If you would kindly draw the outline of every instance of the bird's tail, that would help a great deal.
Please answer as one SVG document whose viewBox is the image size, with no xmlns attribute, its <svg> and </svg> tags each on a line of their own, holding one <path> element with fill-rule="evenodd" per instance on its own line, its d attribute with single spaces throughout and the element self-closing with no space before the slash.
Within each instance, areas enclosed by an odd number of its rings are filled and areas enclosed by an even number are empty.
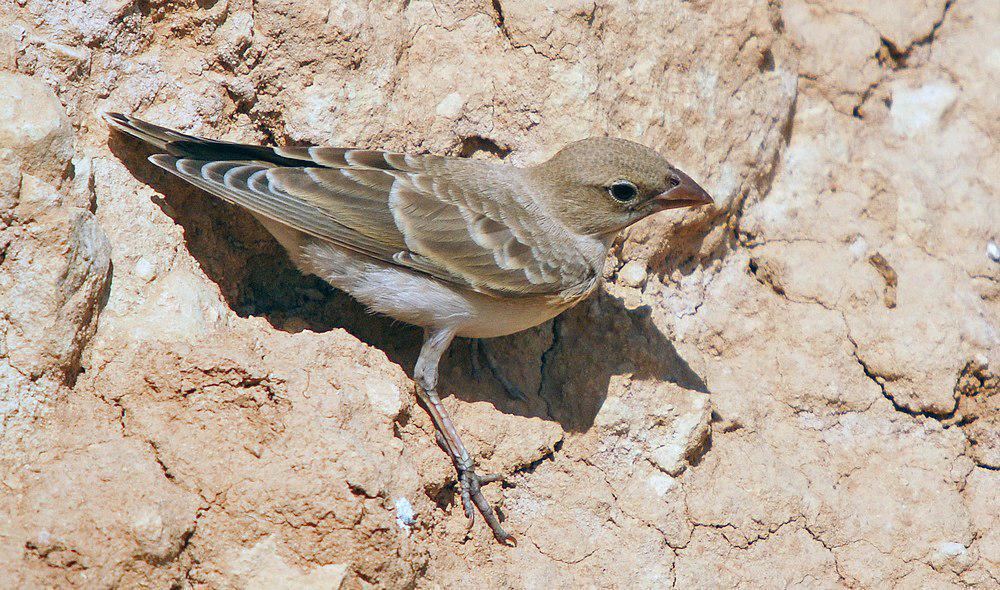
<svg viewBox="0 0 1000 590">
<path fill-rule="evenodd" d="M 150 144 L 158 149 L 172 153 L 171 144 L 175 142 L 194 141 L 206 141 L 201 138 L 149 123 L 145 121 L 119 113 L 110 112 L 104 114 L 104 119 L 113 127 L 118 130 Z M 176 152 L 174 155 L 183 155 Z"/>
<path fill-rule="evenodd" d="M 118 113 L 104 113 L 105 120 L 115 129 L 146 142 L 158 150 L 179 158 L 187 158 L 203 160 L 263 161 L 285 166 L 316 165 L 309 156 L 306 148 L 287 148 L 278 153 L 278 149 L 256 145 L 243 144 L 198 137 L 153 124 L 134 117 Z"/>
</svg>

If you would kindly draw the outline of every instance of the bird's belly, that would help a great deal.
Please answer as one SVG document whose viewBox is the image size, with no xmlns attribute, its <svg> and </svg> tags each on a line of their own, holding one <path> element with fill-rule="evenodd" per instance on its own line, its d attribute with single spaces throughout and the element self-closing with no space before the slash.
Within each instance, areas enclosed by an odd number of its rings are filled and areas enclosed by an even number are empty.
<svg viewBox="0 0 1000 590">
<path fill-rule="evenodd" d="M 545 322 L 567 309 L 569 305 L 554 305 L 536 299 L 530 300 L 511 299 L 501 300 L 478 296 L 489 301 L 473 302 L 474 313 L 458 327 L 457 335 L 472 338 L 489 338 L 507 335 L 522 331 Z"/>
<path fill-rule="evenodd" d="M 570 299 L 539 297 L 501 299 L 454 287 L 432 278 L 364 257 L 325 242 L 307 238 L 288 250 L 300 252 L 295 262 L 303 271 L 315 274 L 338 288 L 347 292 L 371 310 L 417 326 L 429 328 L 453 328 L 458 336 L 477 338 L 497 337 L 521 331 L 542 323 L 557 315 L 587 295 L 589 291 Z M 288 237 L 276 235 L 284 244 Z"/>
</svg>

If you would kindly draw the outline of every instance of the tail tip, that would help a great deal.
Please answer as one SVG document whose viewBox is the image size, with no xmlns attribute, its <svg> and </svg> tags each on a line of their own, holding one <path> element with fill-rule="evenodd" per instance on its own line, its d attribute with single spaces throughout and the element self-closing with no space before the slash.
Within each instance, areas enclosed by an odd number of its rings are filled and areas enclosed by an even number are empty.
<svg viewBox="0 0 1000 590">
<path fill-rule="evenodd" d="M 129 123 L 128 117 L 119 112 L 104 112 L 101 117 L 110 125 L 121 128 L 122 127 L 127 127 Z"/>
</svg>

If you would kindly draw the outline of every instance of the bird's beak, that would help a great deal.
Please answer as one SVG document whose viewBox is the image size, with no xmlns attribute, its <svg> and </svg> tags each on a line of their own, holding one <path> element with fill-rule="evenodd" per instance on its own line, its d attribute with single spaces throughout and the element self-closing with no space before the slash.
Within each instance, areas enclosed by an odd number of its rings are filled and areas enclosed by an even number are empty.
<svg viewBox="0 0 1000 590">
<path fill-rule="evenodd" d="M 696 207 L 714 203 L 713 199 L 704 189 L 688 176 L 679 170 L 674 171 L 678 183 L 672 188 L 658 195 L 653 199 L 658 210 L 662 210 L 687 207 Z"/>
</svg>

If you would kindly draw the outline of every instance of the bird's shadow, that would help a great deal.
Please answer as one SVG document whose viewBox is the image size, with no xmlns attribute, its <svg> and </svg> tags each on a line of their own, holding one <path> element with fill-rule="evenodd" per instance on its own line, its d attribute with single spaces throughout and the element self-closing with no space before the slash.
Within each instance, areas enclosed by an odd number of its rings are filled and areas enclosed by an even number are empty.
<svg viewBox="0 0 1000 590">
<path fill-rule="evenodd" d="M 635 379 L 654 379 L 671 382 L 690 390 L 707 392 L 706 385 L 651 320 L 648 306 L 630 310 L 618 299 L 602 291 L 550 322 L 518 334 L 491 340 L 490 347 L 504 374 L 528 395 L 524 401 L 509 398 L 488 370 L 478 370 L 469 340 L 456 340 L 441 363 L 441 394 L 452 394 L 466 401 L 487 401 L 506 413 L 556 421 L 567 431 L 586 431 L 592 424 L 607 395 L 612 376 L 629 373 Z M 113 132 L 108 146 L 135 177 L 165 197 L 154 199 L 163 211 L 183 228 L 187 247 L 208 277 L 216 283 L 230 308 L 241 317 L 263 317 L 276 328 L 288 332 L 312 331 L 322 332 L 341 327 L 361 340 L 384 351 L 389 359 L 411 372 L 421 346 L 421 329 L 369 312 L 355 300 L 316 277 L 298 272 L 278 243 L 246 211 L 217 199 L 151 164 L 147 158 L 152 152 L 142 143 Z"/>
</svg>

